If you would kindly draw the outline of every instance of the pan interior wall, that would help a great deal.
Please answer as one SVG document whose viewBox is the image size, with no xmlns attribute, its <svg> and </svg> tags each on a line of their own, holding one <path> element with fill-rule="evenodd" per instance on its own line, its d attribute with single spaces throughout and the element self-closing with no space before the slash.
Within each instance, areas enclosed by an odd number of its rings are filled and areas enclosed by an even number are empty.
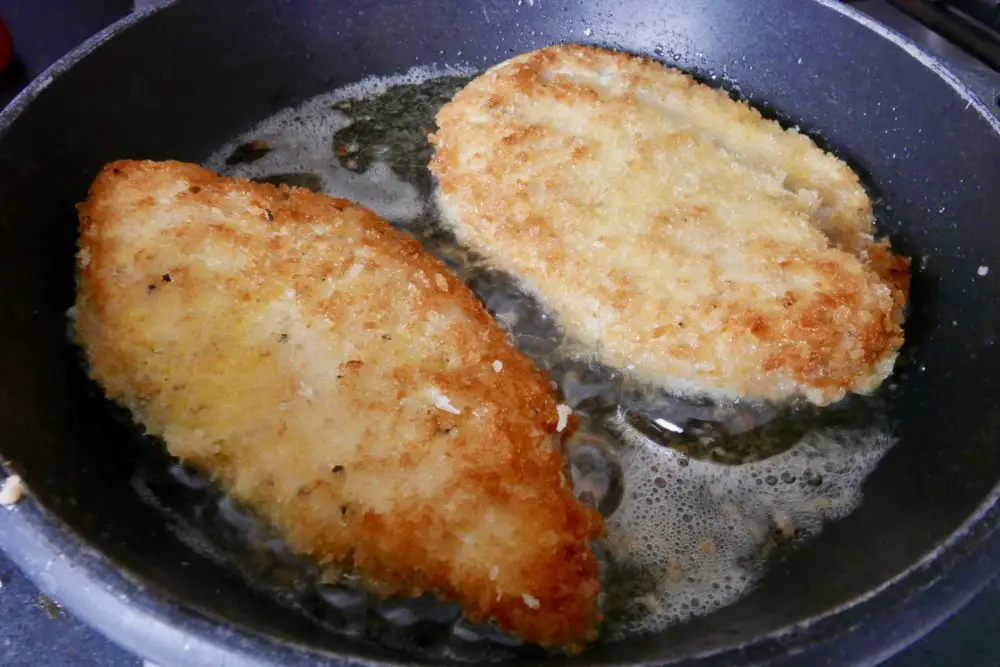
<svg viewBox="0 0 1000 667">
<path fill-rule="evenodd" d="M 766 113 L 811 134 L 862 173 L 878 203 L 879 222 L 902 253 L 917 257 L 908 340 L 887 411 L 899 440 L 864 485 L 864 503 L 851 516 L 827 527 L 819 538 L 776 562 L 755 592 L 727 609 L 615 649 L 588 651 L 580 662 L 671 659 L 740 644 L 845 603 L 894 577 L 948 537 L 989 493 L 1000 476 L 1000 357 L 996 317 L 1000 299 L 1000 237 L 989 227 L 1000 207 L 1000 139 L 974 106 L 918 60 L 849 18 L 819 3 L 784 0 L 764 6 L 732 0 L 705 2 L 577 2 L 394 3 L 317 3 L 289 0 L 277 12 L 271 3 L 180 2 L 150 16 L 98 48 L 47 86 L 0 138 L 0 269 L 3 358 L 0 387 L 6 406 L 0 413 L 0 454 L 22 473 L 37 498 L 84 539 L 157 593 L 292 643 L 376 659 L 387 655 L 376 647 L 320 632 L 313 624 L 248 590 L 236 576 L 186 547 L 158 514 L 139 501 L 130 483 L 135 470 L 149 460 L 83 377 L 74 352 L 66 342 L 64 313 L 73 300 L 74 209 L 100 165 L 121 157 L 202 161 L 221 142 L 282 108 L 369 75 L 404 72 L 416 65 L 446 64 L 482 68 L 514 54 L 562 40 L 596 43 L 657 57 L 749 99 Z"/>
</svg>

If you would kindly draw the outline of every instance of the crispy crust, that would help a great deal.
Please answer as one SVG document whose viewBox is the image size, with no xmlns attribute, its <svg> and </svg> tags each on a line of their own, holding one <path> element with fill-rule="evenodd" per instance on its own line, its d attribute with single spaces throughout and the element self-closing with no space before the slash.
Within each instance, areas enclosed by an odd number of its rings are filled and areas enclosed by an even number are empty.
<svg viewBox="0 0 1000 667">
<path fill-rule="evenodd" d="M 576 647 L 596 636 L 597 563 L 588 543 L 602 532 L 599 514 L 575 500 L 563 473 L 555 399 L 547 377 L 514 349 L 471 292 L 414 241 L 363 208 L 303 190 L 222 178 L 193 164 L 121 161 L 104 168 L 80 207 L 76 338 L 88 355 L 91 375 L 179 458 L 208 471 L 233 495 L 280 526 L 292 547 L 323 562 L 357 567 L 381 590 L 413 595 L 428 590 L 460 602 L 470 620 L 492 620 L 523 639 L 546 645 Z"/>
<path fill-rule="evenodd" d="M 782 401 L 801 395 L 818 405 L 836 401 L 850 391 L 871 392 L 890 372 L 903 338 L 901 324 L 909 262 L 873 240 L 872 206 L 856 176 L 845 164 L 820 150 L 806 137 L 762 118 L 757 111 L 658 63 L 602 49 L 569 45 L 545 48 L 502 63 L 471 82 L 439 111 L 432 170 L 439 179 L 441 208 L 459 238 L 499 268 L 513 274 L 555 314 L 570 335 L 588 345 L 604 363 L 632 367 L 641 379 L 677 390 L 724 398 L 759 398 Z"/>
</svg>

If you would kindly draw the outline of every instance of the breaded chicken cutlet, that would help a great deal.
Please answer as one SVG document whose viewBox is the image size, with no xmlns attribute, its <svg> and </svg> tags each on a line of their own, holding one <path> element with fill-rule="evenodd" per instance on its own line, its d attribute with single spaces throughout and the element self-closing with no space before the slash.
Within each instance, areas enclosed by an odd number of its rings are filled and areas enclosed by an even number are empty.
<svg viewBox="0 0 1000 667">
<path fill-rule="evenodd" d="M 762 118 L 756 110 L 661 64 L 604 49 L 569 45 L 546 48 L 513 58 L 477 77 L 438 112 L 431 169 L 439 181 L 439 205 L 460 241 L 515 277 L 554 314 L 568 335 L 585 344 L 602 363 L 632 369 L 639 379 L 677 391 L 721 399 L 752 398 L 782 402 L 800 396 L 820 405 L 874 390 L 890 373 L 903 338 L 901 323 L 908 285 L 908 260 L 893 255 L 887 242 L 875 240 L 871 203 L 853 170 L 803 136 Z"/>
<path fill-rule="evenodd" d="M 75 334 L 89 361 L 89 374 L 151 434 L 162 438 L 174 456 L 211 474 L 231 495 L 274 523 L 294 550 L 324 563 L 355 567 L 379 590 L 413 596 L 427 590 L 459 602 L 471 621 L 492 620 L 511 634 L 544 645 L 574 648 L 595 637 L 599 617 L 597 563 L 590 544 L 603 530 L 597 511 L 577 502 L 564 475 L 560 441 L 568 432 L 547 378 L 513 347 L 472 293 L 414 241 L 363 207 L 299 189 L 222 178 L 198 166 L 173 162 L 122 161 L 106 166 L 79 207 L 80 229 Z"/>
</svg>

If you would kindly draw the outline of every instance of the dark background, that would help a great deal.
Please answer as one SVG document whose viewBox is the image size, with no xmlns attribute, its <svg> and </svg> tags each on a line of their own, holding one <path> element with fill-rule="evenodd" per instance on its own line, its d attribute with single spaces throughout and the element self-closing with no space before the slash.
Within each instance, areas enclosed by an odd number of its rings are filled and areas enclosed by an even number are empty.
<svg viewBox="0 0 1000 667">
<path fill-rule="evenodd" d="M 139 667 L 143 662 L 127 654 L 75 619 L 37 591 L 0 552 L 0 667 Z M 0 108 L 4 105 L 39 72 L 76 45 L 130 11 L 133 5 L 132 0 L 0 0 L 0 13 L 13 34 L 18 58 L 11 67 L 0 75 Z M 1000 666 L 1000 582 L 993 582 L 959 613 L 931 634 L 885 664 L 889 667 L 930 667 L 960 665 Z M 974 71 L 977 67 L 880 0 L 868 0 L 854 4 L 949 59 L 965 72 Z M 979 91 L 983 88 L 981 81 L 971 81 Z M 185 667 L 180 664 L 161 667 Z"/>
</svg>

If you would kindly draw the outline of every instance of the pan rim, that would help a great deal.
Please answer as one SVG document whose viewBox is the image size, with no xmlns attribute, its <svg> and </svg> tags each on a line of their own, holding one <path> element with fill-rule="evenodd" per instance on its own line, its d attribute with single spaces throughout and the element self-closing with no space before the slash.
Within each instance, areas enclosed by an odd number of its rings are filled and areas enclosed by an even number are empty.
<svg viewBox="0 0 1000 667">
<path fill-rule="evenodd" d="M 189 660 L 201 652 L 202 665 L 221 664 L 238 655 L 245 665 L 300 664 L 333 658 L 346 665 L 396 665 L 417 664 L 401 656 L 371 661 L 252 631 L 237 622 L 182 602 L 167 590 L 152 590 L 128 569 L 116 566 L 110 558 L 90 546 L 78 533 L 29 493 L 12 511 L 0 513 L 4 549 L 21 570 L 45 593 L 57 596 L 74 614 L 131 652 L 168 664 L 183 656 Z M 916 587 L 923 576 L 930 580 L 921 590 L 939 586 L 944 577 L 944 560 L 967 561 L 998 533 L 1000 483 L 996 484 L 976 508 L 945 540 L 891 579 L 857 597 L 820 614 L 751 639 L 744 644 L 720 648 L 680 659 L 723 659 L 770 646 L 781 647 L 783 653 L 805 652 L 837 635 L 829 626 L 834 618 L 872 605 L 889 591 L 912 580 Z M 174 0 L 133 12 L 98 33 L 48 67 L 0 112 L 0 138 L 11 129 L 24 111 L 57 78 L 102 45 L 139 22 L 181 1 Z M 812 0 L 856 22 L 896 45 L 944 80 L 1000 135 L 1000 119 L 942 62 L 909 39 L 837 0 Z M 152 641 L 142 626 L 178 631 L 177 621 L 188 620 L 181 634 L 200 645 L 182 652 L 180 642 Z M 884 648 L 881 657 L 888 657 L 932 629 L 952 612 L 951 607 L 932 614 L 928 621 L 899 642 Z M 889 616 L 907 600 L 894 600 L 876 615 Z M 107 618 L 133 618 L 133 623 L 109 624 Z M 219 624 L 235 641 L 222 644 Z M 986 584 L 982 580 L 961 604 Z M 66 582 L 83 584 L 76 593 Z M 269 654 L 269 661 L 259 662 L 258 656 Z M 65 554 L 75 554 L 73 563 Z M 772 662 L 766 658 L 757 665 Z M 965 554 L 960 547 L 970 547 Z"/>
<path fill-rule="evenodd" d="M 148 17 L 163 10 L 180 0 L 168 0 L 162 4 L 146 7 L 133 11 L 92 36 L 54 62 L 45 69 L 17 94 L 0 112 L 0 137 L 4 136 L 24 111 L 56 78 L 67 71 L 88 55 L 120 33 Z"/>
<path fill-rule="evenodd" d="M 818 4 L 837 12 L 861 25 L 883 38 L 891 42 L 929 69 L 948 84 L 986 120 L 996 134 L 1000 135 L 1000 116 L 996 115 L 986 103 L 982 100 L 957 76 L 945 62 L 902 34 L 839 0 L 812 0 Z"/>
</svg>

